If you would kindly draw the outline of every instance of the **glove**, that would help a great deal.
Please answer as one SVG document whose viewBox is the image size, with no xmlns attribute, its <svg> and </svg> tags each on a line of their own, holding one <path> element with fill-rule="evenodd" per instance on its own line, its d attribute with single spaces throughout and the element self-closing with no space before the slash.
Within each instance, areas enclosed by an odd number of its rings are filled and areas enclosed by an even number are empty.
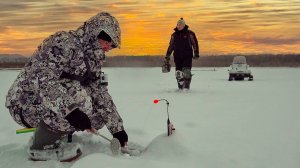
<svg viewBox="0 0 300 168">
<path fill-rule="evenodd" d="M 193 59 L 199 59 L 200 55 L 199 57 L 199 54 L 195 54 L 193 57 Z"/>
<path fill-rule="evenodd" d="M 72 126 L 76 129 L 78 129 L 82 131 L 84 131 L 86 129 L 91 129 L 91 124 L 90 120 L 86 114 L 78 109 L 77 107 L 75 110 L 74 110 L 65 117 L 65 118 L 70 124 Z"/>
<path fill-rule="evenodd" d="M 121 145 L 121 147 L 124 147 L 126 143 L 127 141 L 128 143 L 128 136 L 126 132 L 124 131 L 126 130 L 123 130 L 121 131 L 114 134 L 113 133 L 113 137 L 118 139 Z"/>
</svg>

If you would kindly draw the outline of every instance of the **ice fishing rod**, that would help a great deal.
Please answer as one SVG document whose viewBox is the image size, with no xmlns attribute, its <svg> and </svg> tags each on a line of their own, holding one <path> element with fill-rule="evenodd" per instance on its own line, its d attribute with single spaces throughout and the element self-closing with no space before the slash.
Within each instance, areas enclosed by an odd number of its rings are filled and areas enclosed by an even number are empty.
<svg viewBox="0 0 300 168">
<path fill-rule="evenodd" d="M 116 138 L 110 139 L 105 136 L 101 134 L 97 131 L 92 131 L 94 132 L 89 132 L 100 137 L 108 141 L 109 142 L 110 142 L 111 151 L 113 155 L 118 155 L 120 152 L 121 146 L 119 140 Z M 20 134 L 24 133 L 35 132 L 36 130 L 36 128 L 24 128 L 16 130 L 16 134 Z M 72 134 L 68 134 L 68 142 L 72 142 Z"/>
<path fill-rule="evenodd" d="M 170 121 L 169 116 L 169 110 L 168 112 L 169 104 L 170 104 L 168 100 L 164 99 L 155 99 L 154 102 L 154 104 L 157 104 L 161 101 L 165 101 L 167 106 L 167 118 L 168 116 L 167 121 L 167 128 L 168 136 L 172 135 L 174 130 L 175 130 L 174 126 L 173 125 Z"/>
<path fill-rule="evenodd" d="M 21 128 L 23 129 L 18 129 L 16 130 L 16 134 L 19 134 L 31 132 L 35 132 L 36 130 L 36 128 Z"/>
<path fill-rule="evenodd" d="M 110 142 L 110 146 L 112 154 L 114 155 L 118 155 L 120 153 L 121 145 L 118 139 L 116 138 L 111 139 L 111 140 L 105 136 L 101 134 L 97 131 L 92 134 L 94 134 L 101 137 L 109 142 Z"/>
<path fill-rule="evenodd" d="M 116 138 L 111 139 L 111 140 L 105 136 L 100 134 L 98 131 L 96 131 L 92 133 L 103 138 L 109 142 L 110 142 L 110 146 L 112 154 L 114 155 L 118 155 L 121 153 L 119 152 L 129 154 L 131 156 L 137 156 L 139 155 L 141 151 L 135 151 L 126 147 L 125 148 L 121 147 L 120 141 Z"/>
<path fill-rule="evenodd" d="M 23 129 L 18 129 L 16 130 L 16 134 L 20 134 L 24 133 L 35 132 L 36 130 L 36 128 L 21 128 Z M 111 142 L 111 140 L 103 135 L 101 135 L 98 131 L 96 132 L 90 132 L 92 133 L 103 138 L 104 139 L 110 142 Z"/>
</svg>

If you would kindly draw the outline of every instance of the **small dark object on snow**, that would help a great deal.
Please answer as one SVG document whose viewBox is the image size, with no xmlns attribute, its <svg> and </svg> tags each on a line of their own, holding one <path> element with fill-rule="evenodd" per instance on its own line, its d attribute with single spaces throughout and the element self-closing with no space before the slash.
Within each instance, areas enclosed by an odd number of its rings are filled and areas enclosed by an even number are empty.
<svg viewBox="0 0 300 168">
<path fill-rule="evenodd" d="M 169 62 L 165 61 L 162 67 L 162 73 L 166 73 L 170 72 L 171 68 L 171 64 Z"/>
</svg>

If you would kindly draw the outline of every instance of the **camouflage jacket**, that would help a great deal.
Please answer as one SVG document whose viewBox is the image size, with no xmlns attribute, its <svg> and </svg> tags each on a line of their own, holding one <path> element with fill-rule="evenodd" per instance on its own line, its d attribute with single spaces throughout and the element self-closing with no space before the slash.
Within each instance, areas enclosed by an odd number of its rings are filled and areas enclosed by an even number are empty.
<svg viewBox="0 0 300 168">
<path fill-rule="evenodd" d="M 22 107 L 30 105 L 42 105 L 44 109 L 49 109 L 56 115 L 43 114 L 39 114 L 47 122 L 62 120 L 68 113 L 66 109 L 72 110 L 76 108 L 81 108 L 89 117 L 93 114 L 92 106 L 86 107 L 83 105 L 85 101 L 98 101 L 109 102 L 113 100 L 100 100 L 102 99 L 111 99 L 107 92 L 106 87 L 101 87 L 100 82 L 101 66 L 100 61 L 105 59 L 105 55 L 99 44 L 97 36 L 101 31 L 105 31 L 112 39 L 114 44 L 120 48 L 120 28 L 117 20 L 108 13 L 102 12 L 91 18 L 76 30 L 67 32 L 65 31 L 58 32 L 48 37 L 40 44 L 28 63 L 25 66 L 9 90 L 6 99 L 6 107 L 17 106 Z M 70 126 L 66 123 L 61 130 L 67 130 Z M 108 118 L 107 113 L 103 112 L 102 118 Z M 117 121 L 122 121 L 117 113 Z M 78 88 L 84 88 L 84 92 L 78 90 Z M 85 98 L 91 95 L 93 100 Z M 120 131 L 111 128 L 112 132 Z M 95 124 L 98 121 L 90 121 Z M 49 118 L 44 116 L 52 116 Z"/>
</svg>

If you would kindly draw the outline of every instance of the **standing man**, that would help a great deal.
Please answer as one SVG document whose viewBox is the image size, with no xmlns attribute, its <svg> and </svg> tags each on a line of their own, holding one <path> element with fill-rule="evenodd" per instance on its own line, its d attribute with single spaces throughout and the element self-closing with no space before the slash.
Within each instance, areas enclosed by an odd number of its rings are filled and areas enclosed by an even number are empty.
<svg viewBox="0 0 300 168">
<path fill-rule="evenodd" d="M 32 143 L 28 150 L 29 157 L 33 160 L 47 160 L 56 159 L 60 161 L 66 161 L 79 156 L 81 153 L 81 149 L 79 145 L 75 143 L 62 143 L 64 138 L 75 131 L 86 131 L 94 133 L 105 125 L 113 136 L 119 140 L 122 147 L 127 147 L 128 136 L 123 126 L 123 121 L 118 113 L 115 105 L 107 89 L 107 81 L 103 80 L 102 63 L 105 58 L 105 52 L 117 47 L 120 48 L 121 34 L 119 24 L 116 18 L 105 12 L 101 12 L 96 15 L 85 22 L 76 31 L 60 31 L 48 37 L 40 44 L 28 63 L 25 66 L 9 90 L 6 99 L 6 105 L 12 117 L 19 125 L 29 128 L 36 127 Z"/>
<path fill-rule="evenodd" d="M 182 18 L 177 22 L 177 26 L 174 30 L 176 31 L 172 34 L 170 42 L 165 59 L 165 64 L 169 64 L 171 54 L 174 50 L 173 56 L 174 54 L 174 60 L 176 67 L 176 73 L 175 73 L 179 89 L 190 89 L 190 85 L 192 77 L 191 71 L 192 65 L 192 59 L 198 59 L 199 57 L 199 48 L 197 39 L 195 34 L 193 31 L 189 30 L 189 27 Z"/>
</svg>

